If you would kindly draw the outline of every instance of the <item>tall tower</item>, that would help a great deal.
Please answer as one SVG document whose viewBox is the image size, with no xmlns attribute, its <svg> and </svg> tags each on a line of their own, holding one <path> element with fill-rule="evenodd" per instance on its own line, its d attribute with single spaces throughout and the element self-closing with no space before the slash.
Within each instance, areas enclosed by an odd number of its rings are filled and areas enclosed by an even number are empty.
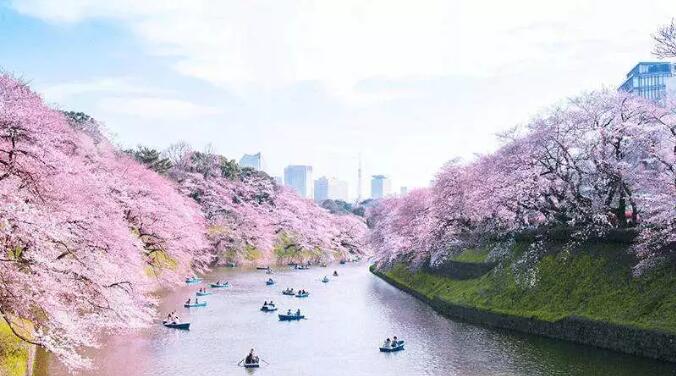
<svg viewBox="0 0 676 376">
<path fill-rule="evenodd" d="M 358 156 L 358 177 L 357 198 L 357 203 L 361 203 L 362 185 L 362 168 L 361 151 Z"/>
</svg>

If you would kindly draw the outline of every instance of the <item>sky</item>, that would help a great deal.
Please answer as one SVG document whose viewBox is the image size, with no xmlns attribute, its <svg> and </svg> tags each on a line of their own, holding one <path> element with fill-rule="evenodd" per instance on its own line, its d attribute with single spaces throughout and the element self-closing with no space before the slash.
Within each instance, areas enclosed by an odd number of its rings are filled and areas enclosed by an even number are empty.
<svg viewBox="0 0 676 376">
<path fill-rule="evenodd" d="M 201 150 L 209 144 L 218 152 L 237 161 L 245 153 L 262 152 L 268 174 L 280 176 L 286 164 L 312 164 L 315 177 L 326 175 L 349 181 L 352 198 L 356 197 L 358 159 L 361 153 L 364 179 L 362 197 L 368 197 L 369 177 L 378 173 L 390 176 L 394 188 L 427 186 L 443 163 L 456 157 L 468 161 L 499 146 L 496 134 L 524 123 L 547 108 L 588 90 L 615 89 L 637 61 L 653 61 L 651 33 L 676 16 L 676 0 L 627 1 L 623 0 L 531 0 L 495 1 L 477 0 L 431 1 L 363 0 L 311 1 L 267 0 L 179 1 L 0 0 L 0 69 L 25 79 L 52 107 L 86 112 L 105 124 L 115 142 L 125 147 L 143 144 L 161 149 L 182 140 Z"/>
</svg>

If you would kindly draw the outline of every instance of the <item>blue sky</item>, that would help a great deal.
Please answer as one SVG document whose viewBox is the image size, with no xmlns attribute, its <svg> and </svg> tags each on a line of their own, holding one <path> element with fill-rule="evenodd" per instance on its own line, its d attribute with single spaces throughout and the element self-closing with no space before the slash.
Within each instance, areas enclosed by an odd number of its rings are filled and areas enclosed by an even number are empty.
<svg viewBox="0 0 676 376">
<path fill-rule="evenodd" d="M 542 109 L 583 91 L 618 86 L 626 72 L 639 60 L 652 60 L 650 33 L 676 15 L 676 1 L 631 1 L 467 1 L 286 1 L 134 1 L 44 0 L 0 1 L 0 67 L 26 79 L 53 106 L 88 112 L 104 123 L 117 142 L 125 146 L 145 144 L 161 148 L 183 139 L 199 149 L 210 143 L 223 155 L 238 159 L 244 153 L 263 152 L 269 174 L 280 175 L 286 164 L 312 164 L 316 176 L 327 175 L 349 180 L 352 197 L 356 194 L 357 155 L 362 152 L 365 175 L 384 174 L 391 176 L 394 186 L 425 186 L 444 162 L 456 157 L 468 159 L 496 148 L 495 133 L 523 123 Z"/>
</svg>

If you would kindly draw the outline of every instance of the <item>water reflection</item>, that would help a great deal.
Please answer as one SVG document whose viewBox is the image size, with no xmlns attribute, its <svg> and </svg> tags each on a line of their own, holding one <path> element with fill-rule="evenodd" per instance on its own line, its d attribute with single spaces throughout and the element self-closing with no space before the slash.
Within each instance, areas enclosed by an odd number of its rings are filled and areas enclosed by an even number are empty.
<svg viewBox="0 0 676 376">
<path fill-rule="evenodd" d="M 103 348 L 89 352 L 99 368 L 84 375 L 221 375 L 225 374 L 288 375 L 531 375 L 676 375 L 676 365 L 639 358 L 570 343 L 480 327 L 443 318 L 424 304 L 370 274 L 365 265 L 335 265 L 341 274 L 325 284 L 319 280 L 333 269 L 317 268 L 306 271 L 281 270 L 275 274 L 276 286 L 265 286 L 265 272 L 226 269 L 217 271 L 209 279 L 231 280 L 232 288 L 219 290 L 204 299 L 210 303 L 204 308 L 178 311 L 193 323 L 189 332 L 170 330 L 159 325 L 139 333 L 108 337 Z M 275 313 L 259 312 L 262 301 L 273 299 L 281 311 L 301 309 L 308 318 L 299 322 L 279 322 Z M 182 302 L 199 287 L 187 286 L 164 297 L 162 307 L 164 313 L 182 306 Z M 379 353 L 378 348 L 383 339 L 395 335 L 407 341 L 406 351 L 394 353 Z M 237 364 L 252 347 L 268 364 L 259 369 L 240 369 Z M 285 287 L 304 288 L 310 291 L 310 298 L 302 299 L 280 294 Z M 49 376 L 68 374 L 52 359 L 49 363 Z"/>
</svg>

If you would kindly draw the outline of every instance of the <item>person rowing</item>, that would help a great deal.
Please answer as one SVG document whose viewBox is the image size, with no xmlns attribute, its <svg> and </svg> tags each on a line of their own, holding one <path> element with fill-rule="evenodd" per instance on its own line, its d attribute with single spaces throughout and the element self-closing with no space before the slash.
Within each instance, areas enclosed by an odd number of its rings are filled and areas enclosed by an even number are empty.
<svg viewBox="0 0 676 376">
<path fill-rule="evenodd" d="M 397 346 L 399 342 L 397 336 L 394 336 L 393 339 L 391 346 L 394 347 L 396 347 Z"/>
<path fill-rule="evenodd" d="M 333 274 L 334 277 L 337 277 L 338 276 L 338 272 L 336 271 L 334 271 Z"/>
<path fill-rule="evenodd" d="M 391 338 L 387 338 L 384 343 L 382 347 L 385 348 L 387 348 L 391 346 L 393 342 L 389 339 Z"/>
<path fill-rule="evenodd" d="M 296 313 L 296 316 L 301 316 L 301 311 L 299 308 Z"/>
<path fill-rule="evenodd" d="M 254 350 L 253 347 L 250 351 L 250 353 L 246 356 L 245 360 L 245 364 L 254 364 L 259 362 L 259 357 L 254 354 Z"/>
</svg>

